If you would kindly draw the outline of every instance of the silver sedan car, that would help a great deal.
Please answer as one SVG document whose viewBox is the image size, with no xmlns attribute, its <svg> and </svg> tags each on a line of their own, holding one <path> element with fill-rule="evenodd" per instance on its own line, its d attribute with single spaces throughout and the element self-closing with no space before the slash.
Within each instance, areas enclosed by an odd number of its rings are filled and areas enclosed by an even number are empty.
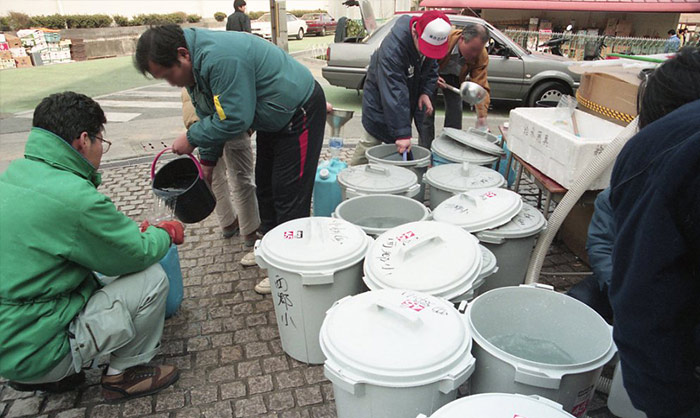
<svg viewBox="0 0 700 418">
<path fill-rule="evenodd" d="M 568 70 L 568 65 L 573 61 L 560 56 L 529 51 L 523 48 L 487 22 L 478 18 L 459 15 L 448 15 L 454 27 L 459 28 L 470 22 L 479 23 L 488 27 L 491 33 L 491 38 L 487 46 L 489 53 L 488 76 L 492 100 L 508 101 L 533 106 L 539 101 L 557 101 L 562 94 L 572 95 L 579 85 L 580 76 Z M 360 90 L 363 85 L 371 54 L 377 49 L 397 20 L 398 15 L 372 31 L 364 39 L 349 39 L 344 42 L 331 44 L 327 51 L 328 65 L 322 68 L 322 75 L 331 85 Z"/>
</svg>

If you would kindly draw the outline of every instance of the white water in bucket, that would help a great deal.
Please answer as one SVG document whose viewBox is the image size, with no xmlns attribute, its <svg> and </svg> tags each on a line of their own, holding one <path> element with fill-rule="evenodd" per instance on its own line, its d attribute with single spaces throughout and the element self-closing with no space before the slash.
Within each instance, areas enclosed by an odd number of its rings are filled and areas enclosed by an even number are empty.
<svg viewBox="0 0 700 418">
<path fill-rule="evenodd" d="M 523 334 L 508 334 L 506 335 L 499 335 L 488 339 L 489 342 L 498 348 L 510 354 L 520 358 L 540 363 L 559 365 L 576 363 L 574 358 L 552 341 L 541 339 L 533 338 Z"/>
</svg>

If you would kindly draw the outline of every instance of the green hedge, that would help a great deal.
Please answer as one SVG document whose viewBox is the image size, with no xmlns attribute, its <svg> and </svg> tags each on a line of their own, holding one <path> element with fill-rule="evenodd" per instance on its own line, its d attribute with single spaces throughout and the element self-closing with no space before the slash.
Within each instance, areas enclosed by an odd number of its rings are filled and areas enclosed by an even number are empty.
<svg viewBox="0 0 700 418">
<path fill-rule="evenodd" d="M 226 13 L 220 12 L 216 12 L 214 15 L 215 20 L 219 22 L 220 22 L 224 21 L 227 17 Z"/>
<path fill-rule="evenodd" d="M 188 23 L 195 23 L 200 22 L 202 18 L 200 15 L 192 14 L 188 14 L 186 18 Z"/>
<path fill-rule="evenodd" d="M 69 28 L 98 28 L 107 27 L 111 26 L 113 20 L 110 16 L 102 14 L 96 14 L 92 15 L 69 15 L 65 16 L 66 20 L 66 26 Z"/>
<path fill-rule="evenodd" d="M 288 12 L 299 18 L 300 17 L 305 14 L 310 13 L 328 13 L 326 10 L 318 9 L 314 10 L 289 10 Z"/>
</svg>

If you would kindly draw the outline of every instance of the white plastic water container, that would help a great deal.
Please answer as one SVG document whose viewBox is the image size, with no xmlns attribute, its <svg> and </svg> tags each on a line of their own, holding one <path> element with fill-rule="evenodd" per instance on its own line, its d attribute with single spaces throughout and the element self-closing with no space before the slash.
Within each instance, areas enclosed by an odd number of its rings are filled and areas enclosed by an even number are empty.
<svg viewBox="0 0 700 418">
<path fill-rule="evenodd" d="M 461 164 L 446 164 L 435 166 L 429 169 L 424 176 L 423 182 L 430 185 L 430 208 L 434 209 L 445 200 L 459 193 L 469 190 L 488 188 L 497 188 L 502 187 L 505 183 L 505 178 L 498 172 L 489 168 L 484 167 L 465 162 Z"/>
<path fill-rule="evenodd" d="M 611 122 L 579 110 L 574 110 L 580 136 L 576 136 L 573 132 L 570 118 L 559 120 L 558 108 L 517 108 L 510 111 L 508 138 L 508 148 L 529 164 L 567 189 L 572 187 L 575 180 L 581 176 L 590 163 L 624 128 Z M 590 190 L 605 189 L 609 184 L 612 169 L 612 165 L 588 186 Z"/>
<path fill-rule="evenodd" d="M 530 260 L 537 237 L 547 227 L 547 222 L 543 214 L 535 208 L 527 204 L 523 204 L 521 211 L 509 222 L 497 228 L 477 232 L 475 235 L 483 245 L 490 249 L 499 261 L 499 270 L 488 278 L 482 286 L 478 288 L 477 295 L 496 288 L 510 286 L 516 286 L 524 283 Z"/>
<path fill-rule="evenodd" d="M 283 349 L 291 357 L 304 363 L 321 364 L 325 358 L 318 343 L 319 331 L 326 312 L 337 300 L 362 292 L 362 265 L 365 253 L 372 240 L 359 227 L 340 219 L 321 217 L 312 217 L 289 221 L 276 227 L 255 243 L 255 257 L 258 265 L 268 270 L 277 321 Z"/>
<path fill-rule="evenodd" d="M 410 169 L 416 174 L 419 183 L 421 187 L 416 199 L 422 202 L 424 200 L 425 190 L 423 182 L 423 177 L 429 167 L 431 160 L 431 152 L 426 148 L 412 144 L 411 151 L 412 159 L 404 161 L 402 155 L 398 153 L 395 144 L 380 144 L 366 150 L 366 157 L 370 163 L 375 163 L 393 165 Z"/>
<path fill-rule="evenodd" d="M 523 203 L 520 195 L 507 189 L 497 188 L 490 188 L 465 191 L 444 201 L 433 210 L 433 220 L 448 223 L 458 226 L 471 233 L 493 228 L 503 225 L 511 221 L 522 209 Z"/>
<path fill-rule="evenodd" d="M 485 283 L 486 279 L 498 271 L 497 260 L 494 254 L 480 243 L 479 247 L 482 255 L 482 266 L 479 274 L 471 286 L 471 290 L 459 297 L 450 301 L 456 303 L 463 301 L 469 302 L 478 296 L 478 289 Z"/>
<path fill-rule="evenodd" d="M 450 403 L 433 414 L 430 418 L 507 418 L 574 418 L 571 414 L 563 411 L 562 406 L 548 399 L 534 395 L 528 396 L 517 394 L 495 393 L 487 393 L 465 397 Z M 429 418 L 421 414 L 416 418 Z"/>
<path fill-rule="evenodd" d="M 420 414 L 430 414 L 455 399 L 458 387 L 470 377 L 474 369 L 474 359 L 470 353 L 472 341 L 464 318 L 448 301 L 413 291 L 388 289 L 368 292 L 341 300 L 329 310 L 321 328 L 320 343 L 326 358 L 324 372 L 333 385 L 338 418 L 413 418 Z"/>
<path fill-rule="evenodd" d="M 372 244 L 367 253 L 364 265 L 364 282 L 370 290 L 391 289 L 408 289 L 444 298 L 453 302 L 457 302 L 468 298 L 482 270 L 483 256 L 476 238 L 459 227 L 441 222 L 424 221 L 406 224 L 392 229 L 380 235 Z"/>
<path fill-rule="evenodd" d="M 616 366 L 613 376 L 611 387 L 607 402 L 608 409 L 615 415 L 621 418 L 647 418 L 646 414 L 634 407 L 624 386 L 621 368 L 621 361 Z"/>
<path fill-rule="evenodd" d="M 354 197 L 345 201 L 339 205 L 333 213 L 333 217 L 343 219 L 360 227 L 370 236 L 377 236 L 394 227 L 407 223 L 426 220 L 430 215 L 428 208 L 423 204 L 414 199 L 402 196 L 387 194 L 374 194 Z"/>
<path fill-rule="evenodd" d="M 539 285 L 498 288 L 482 294 L 469 304 L 467 310 L 468 320 L 474 343 L 473 353 L 477 363 L 476 370 L 470 382 L 472 394 L 500 392 L 542 396 L 561 404 L 566 411 L 577 417 L 583 417 L 595 391 L 595 386 L 604 365 L 609 362 L 616 352 L 610 327 L 596 312 L 578 300 Z"/>
<path fill-rule="evenodd" d="M 340 183 L 343 201 L 357 196 L 375 194 L 392 194 L 415 198 L 420 193 L 420 184 L 418 184 L 418 179 L 415 173 L 409 169 L 391 165 L 373 164 L 358 165 L 349 167 L 338 174 L 338 183 Z"/>
<path fill-rule="evenodd" d="M 456 141 L 444 134 L 442 134 L 433 140 L 431 147 L 434 159 L 451 163 L 458 163 L 467 162 L 483 166 L 489 166 L 496 162 L 501 157 L 478 151 L 466 145 L 460 143 Z"/>
</svg>

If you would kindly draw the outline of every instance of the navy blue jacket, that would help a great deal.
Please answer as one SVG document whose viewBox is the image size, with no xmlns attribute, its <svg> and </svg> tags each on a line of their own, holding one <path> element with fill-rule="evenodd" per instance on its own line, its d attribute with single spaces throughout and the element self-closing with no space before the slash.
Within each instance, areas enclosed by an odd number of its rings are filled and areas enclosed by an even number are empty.
<svg viewBox="0 0 700 418">
<path fill-rule="evenodd" d="M 406 15 L 400 17 L 380 46 L 372 55 L 363 89 L 362 122 L 364 129 L 374 137 L 386 143 L 393 143 L 398 139 L 411 138 L 411 123 L 417 108 L 418 97 L 423 94 L 432 95 L 436 87 L 438 72 L 437 60 L 426 58 L 417 52 L 411 33 L 410 16 Z"/>
<path fill-rule="evenodd" d="M 620 353 L 625 386 L 635 407 L 645 412 L 649 418 L 670 417 L 700 417 L 700 381 L 694 375 L 694 368 L 700 364 L 700 99 L 678 109 L 644 128 L 626 144 L 616 162 L 611 179 L 611 201 L 617 233 L 613 253 L 613 273 L 610 294 L 615 319 L 614 337 Z"/>
<path fill-rule="evenodd" d="M 601 290 L 609 287 L 611 279 L 613 265 L 612 262 L 612 255 L 615 235 L 612 209 L 609 202 L 610 189 L 606 188 L 596 197 L 594 212 L 589 226 L 586 247 L 591 267 L 598 282 Z"/>
</svg>

